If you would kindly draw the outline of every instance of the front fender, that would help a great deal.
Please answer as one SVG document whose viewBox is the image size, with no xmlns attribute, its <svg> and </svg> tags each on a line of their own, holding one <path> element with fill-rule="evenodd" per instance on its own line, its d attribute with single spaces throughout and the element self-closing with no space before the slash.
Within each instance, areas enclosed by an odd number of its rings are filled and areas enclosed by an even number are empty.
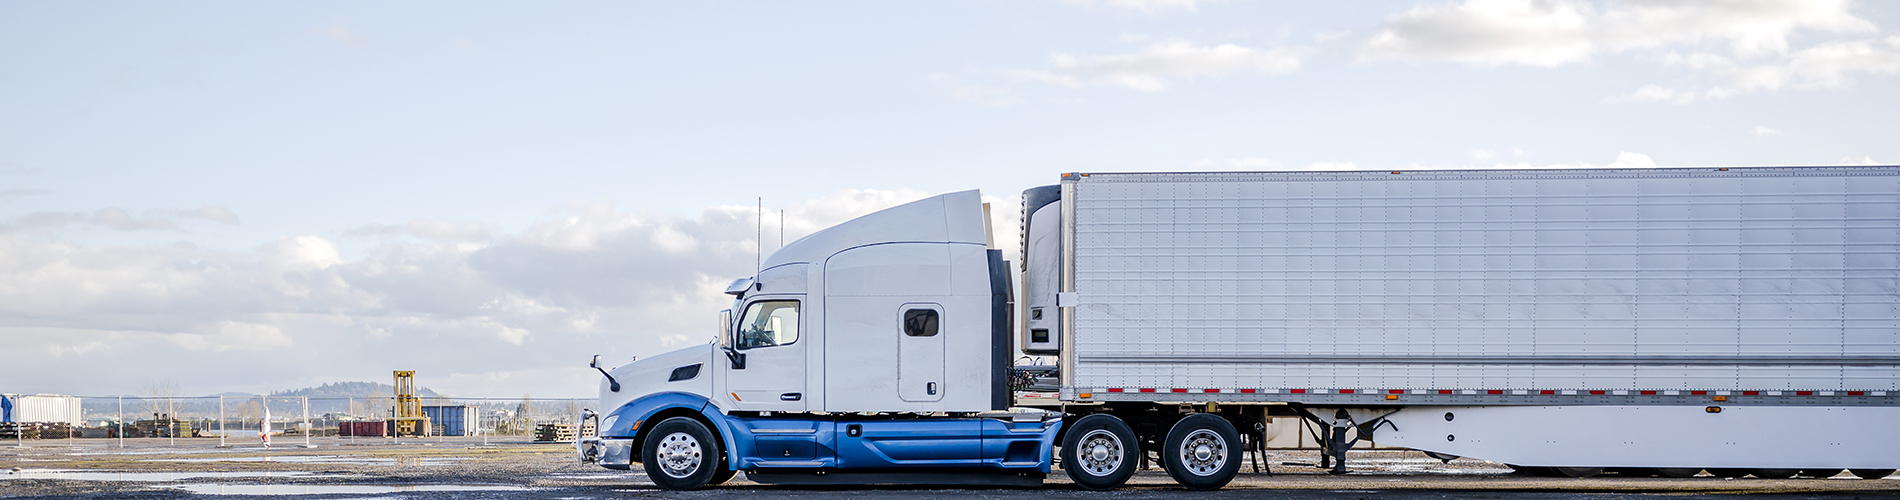
<svg viewBox="0 0 1900 500">
<path fill-rule="evenodd" d="M 634 438 L 645 421 L 655 414 L 668 409 L 679 408 L 700 412 L 710 404 L 706 397 L 694 394 L 678 392 L 664 392 L 641 397 L 623 405 L 609 414 L 613 420 L 612 424 L 601 430 L 599 435 L 603 437 L 622 438 Z"/>
</svg>

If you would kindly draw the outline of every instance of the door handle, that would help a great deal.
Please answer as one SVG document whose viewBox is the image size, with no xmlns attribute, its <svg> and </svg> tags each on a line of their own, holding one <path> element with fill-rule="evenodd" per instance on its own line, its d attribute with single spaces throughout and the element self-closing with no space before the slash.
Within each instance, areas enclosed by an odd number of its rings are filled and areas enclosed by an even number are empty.
<svg viewBox="0 0 1900 500">
<path fill-rule="evenodd" d="M 802 393 L 785 393 L 781 395 L 781 401 L 800 401 L 802 397 Z"/>
</svg>

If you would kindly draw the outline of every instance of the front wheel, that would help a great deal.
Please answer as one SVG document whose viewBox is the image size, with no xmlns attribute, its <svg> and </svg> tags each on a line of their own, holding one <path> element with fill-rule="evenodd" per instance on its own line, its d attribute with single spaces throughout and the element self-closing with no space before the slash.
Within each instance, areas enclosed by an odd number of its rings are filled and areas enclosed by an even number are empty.
<svg viewBox="0 0 1900 500">
<path fill-rule="evenodd" d="M 1163 458 L 1166 470 L 1178 483 L 1190 489 L 1201 490 L 1218 489 L 1231 481 L 1238 472 L 1241 461 L 1241 451 L 1239 435 L 1231 423 L 1216 414 L 1198 413 L 1182 419 L 1172 427 L 1163 444 Z"/>
<path fill-rule="evenodd" d="M 652 428 L 643 444 L 643 466 L 649 477 L 658 487 L 669 490 L 690 490 L 699 488 L 709 483 L 725 467 L 716 461 L 722 454 L 718 443 L 702 422 L 686 417 L 673 417 L 661 422 Z"/>
<path fill-rule="evenodd" d="M 1062 466 L 1066 474 L 1080 487 L 1091 490 L 1104 490 L 1120 487 L 1134 474 L 1134 462 L 1141 452 L 1137 447 L 1136 438 L 1131 429 L 1120 419 L 1108 414 L 1092 414 L 1083 417 L 1066 430 L 1063 446 Z"/>
</svg>

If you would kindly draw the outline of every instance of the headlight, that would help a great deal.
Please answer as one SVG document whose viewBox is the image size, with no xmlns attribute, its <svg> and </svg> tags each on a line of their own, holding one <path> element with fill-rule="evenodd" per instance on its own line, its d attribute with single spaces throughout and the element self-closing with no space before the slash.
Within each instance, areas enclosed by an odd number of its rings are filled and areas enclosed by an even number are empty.
<svg viewBox="0 0 1900 500">
<path fill-rule="evenodd" d="M 600 435 L 605 435 L 614 425 L 618 421 L 619 414 L 606 416 L 599 421 L 599 428 L 595 431 Z"/>
</svg>

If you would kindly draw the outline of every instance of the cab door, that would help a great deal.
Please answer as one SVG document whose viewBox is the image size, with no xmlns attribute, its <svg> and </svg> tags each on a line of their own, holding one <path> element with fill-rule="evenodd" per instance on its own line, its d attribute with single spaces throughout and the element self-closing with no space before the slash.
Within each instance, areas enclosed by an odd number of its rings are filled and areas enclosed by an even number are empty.
<svg viewBox="0 0 1900 500">
<path fill-rule="evenodd" d="M 762 296 L 748 299 L 735 325 L 732 344 L 733 351 L 742 356 L 743 364 L 727 361 L 727 394 L 735 400 L 734 410 L 801 412 L 806 410 L 805 393 L 806 347 L 810 342 L 799 342 L 804 326 L 801 296 Z"/>
</svg>

